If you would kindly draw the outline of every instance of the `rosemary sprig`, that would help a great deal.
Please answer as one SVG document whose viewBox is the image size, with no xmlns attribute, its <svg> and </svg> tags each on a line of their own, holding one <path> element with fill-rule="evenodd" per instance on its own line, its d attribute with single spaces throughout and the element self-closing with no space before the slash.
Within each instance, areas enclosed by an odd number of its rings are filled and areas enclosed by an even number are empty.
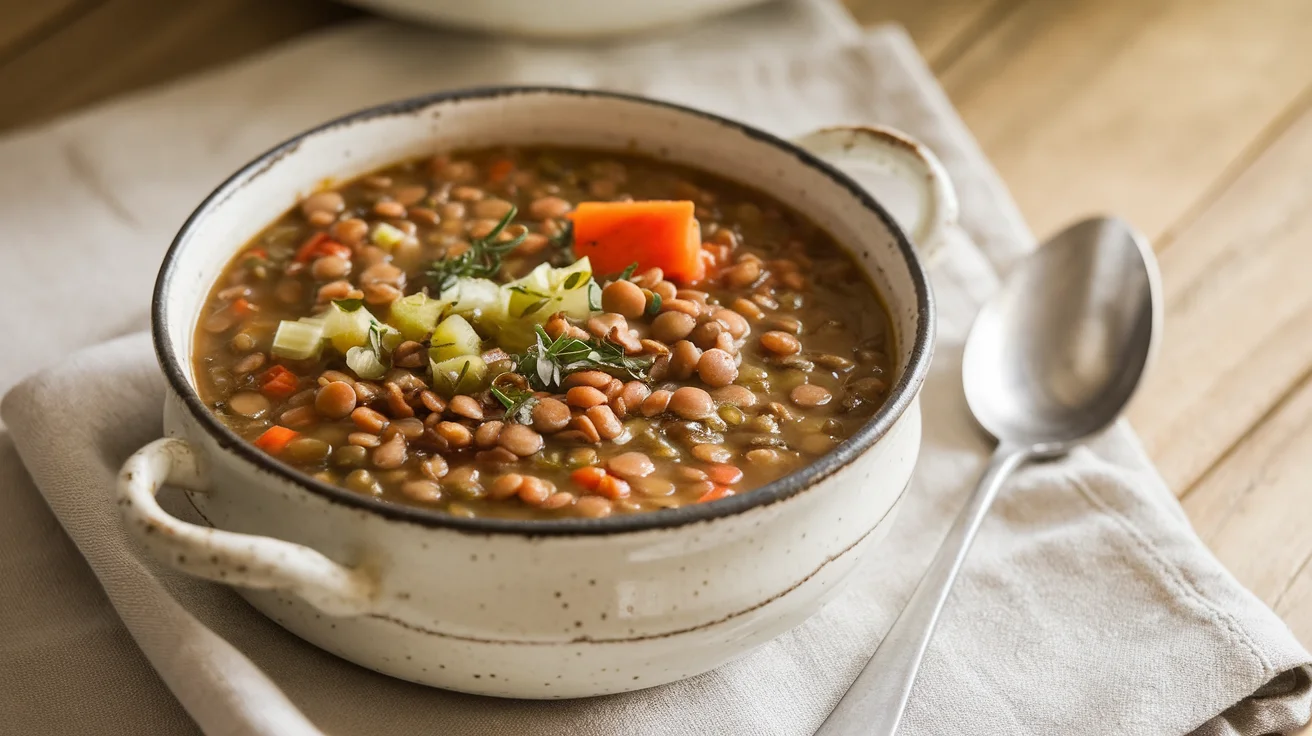
<svg viewBox="0 0 1312 736">
<path fill-rule="evenodd" d="M 553 266 L 562 267 L 574 263 L 577 259 L 574 252 L 574 240 L 573 221 L 565 218 L 561 230 L 556 235 L 549 237 L 549 243 L 553 252 L 550 260 Z"/>
<path fill-rule="evenodd" d="M 599 370 L 618 377 L 635 380 L 647 380 L 646 372 L 653 362 L 651 357 L 627 357 L 622 347 L 607 340 L 582 340 L 563 335 L 553 340 L 540 325 L 535 325 L 536 343 L 522 355 L 516 357 L 517 372 L 526 377 L 534 387 L 545 390 L 559 387 L 564 377 L 568 374 L 584 370 Z"/>
<path fill-rule="evenodd" d="M 500 270 L 503 256 L 524 242 L 528 234 L 527 230 L 503 242 L 498 242 L 498 238 L 518 214 L 517 207 L 512 206 L 496 226 L 483 237 L 471 239 L 469 248 L 458 256 L 432 262 L 424 274 L 439 296 L 454 286 L 459 278 L 494 278 Z"/>
<path fill-rule="evenodd" d="M 523 424 L 532 424 L 532 412 L 538 401 L 533 391 L 510 385 L 497 386 L 495 379 L 490 388 L 490 392 L 505 408 L 505 419 Z"/>
</svg>

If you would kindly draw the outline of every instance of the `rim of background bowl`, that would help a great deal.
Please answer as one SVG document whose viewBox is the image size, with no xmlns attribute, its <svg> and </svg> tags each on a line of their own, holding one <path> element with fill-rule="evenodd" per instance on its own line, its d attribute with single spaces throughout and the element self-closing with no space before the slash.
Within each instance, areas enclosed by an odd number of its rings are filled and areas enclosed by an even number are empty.
<svg viewBox="0 0 1312 736">
<path fill-rule="evenodd" d="M 553 86 L 493 86 L 460 89 L 400 100 L 356 111 L 301 132 L 256 157 L 224 181 L 189 215 L 165 254 L 154 288 L 151 311 L 153 344 L 167 381 L 202 427 L 224 448 L 272 475 L 296 484 L 332 502 L 375 513 L 385 518 L 469 533 L 539 536 L 614 534 L 664 529 L 735 515 L 790 498 L 838 471 L 874 445 L 909 407 L 928 373 L 936 319 L 934 302 L 924 266 L 902 229 L 882 206 L 853 179 L 811 153 L 779 137 L 746 124 L 685 106 L 626 93 Z M 376 118 L 412 114 L 436 104 L 517 95 L 550 95 L 598 97 L 663 108 L 707 120 L 785 151 L 854 195 L 863 205 L 878 215 L 895 239 L 914 282 L 919 323 L 906 368 L 883 405 L 867 423 L 835 449 L 805 467 L 754 490 L 709 503 L 594 519 L 575 518 L 548 520 L 455 517 L 441 512 L 367 497 L 318 480 L 262 452 L 221 423 L 202 401 L 187 379 L 188 374 L 168 338 L 165 298 L 172 282 L 178 255 L 206 217 L 238 190 L 295 150 L 303 139 L 334 128 L 366 122 Z"/>
</svg>

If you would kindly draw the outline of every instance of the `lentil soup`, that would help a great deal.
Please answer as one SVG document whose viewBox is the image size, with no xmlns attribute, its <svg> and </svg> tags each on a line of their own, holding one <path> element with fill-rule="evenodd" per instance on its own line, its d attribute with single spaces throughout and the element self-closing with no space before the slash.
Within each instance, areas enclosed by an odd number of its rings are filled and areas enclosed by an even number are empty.
<svg viewBox="0 0 1312 736">
<path fill-rule="evenodd" d="M 598 517 L 706 502 L 749 491 L 812 463 L 865 424 L 885 400 L 891 373 L 892 338 L 885 310 L 862 270 L 829 235 L 786 206 L 752 189 L 700 171 L 636 156 L 553 147 L 499 148 L 408 161 L 308 197 L 240 250 L 209 295 L 197 327 L 193 364 L 200 396 L 222 422 L 266 452 L 310 475 L 362 494 L 465 516 L 524 518 Z"/>
</svg>

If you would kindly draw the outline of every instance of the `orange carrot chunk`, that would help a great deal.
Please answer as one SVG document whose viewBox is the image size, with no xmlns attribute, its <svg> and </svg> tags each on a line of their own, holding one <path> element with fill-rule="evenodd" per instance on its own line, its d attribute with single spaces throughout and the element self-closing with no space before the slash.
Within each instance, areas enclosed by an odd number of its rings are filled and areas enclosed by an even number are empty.
<svg viewBox="0 0 1312 736">
<path fill-rule="evenodd" d="M 571 479 L 578 485 L 587 490 L 595 490 L 603 479 L 607 474 L 605 470 L 599 467 L 593 466 L 588 466 L 574 470 L 571 474 Z"/>
<path fill-rule="evenodd" d="M 726 486 L 720 486 L 718 484 L 698 498 L 697 503 L 703 503 L 719 500 L 734 495 L 734 491 L 730 488 Z"/>
<path fill-rule="evenodd" d="M 505 158 L 500 158 L 492 162 L 488 168 L 488 179 L 494 183 L 500 183 L 508 178 L 510 174 L 514 171 L 515 166 L 512 160 Z"/>
<path fill-rule="evenodd" d="M 690 201 L 645 201 L 617 202 L 581 202 L 569 216 L 573 223 L 574 251 L 578 257 L 589 256 L 594 272 L 600 274 L 619 273 L 636 261 L 638 272 L 659 266 L 668 279 L 684 283 L 700 280 L 705 274 L 699 224 L 694 215 L 694 204 Z"/>
<path fill-rule="evenodd" d="M 274 425 L 259 436 L 254 442 L 256 446 L 270 454 L 278 454 L 293 440 L 300 434 L 296 431 L 279 425 Z"/>
<path fill-rule="evenodd" d="M 275 365 L 260 376 L 261 392 L 270 398 L 279 399 L 284 399 L 296 392 L 299 381 L 295 373 L 280 365 Z"/>
<path fill-rule="evenodd" d="M 630 496 L 630 486 L 628 482 L 612 475 L 606 474 L 600 480 L 595 490 L 597 494 L 613 500 L 624 498 Z"/>
<path fill-rule="evenodd" d="M 726 486 L 735 484 L 742 480 L 744 474 L 742 470 L 734 466 L 726 464 L 713 464 L 706 471 L 709 478 L 713 483 Z"/>
</svg>

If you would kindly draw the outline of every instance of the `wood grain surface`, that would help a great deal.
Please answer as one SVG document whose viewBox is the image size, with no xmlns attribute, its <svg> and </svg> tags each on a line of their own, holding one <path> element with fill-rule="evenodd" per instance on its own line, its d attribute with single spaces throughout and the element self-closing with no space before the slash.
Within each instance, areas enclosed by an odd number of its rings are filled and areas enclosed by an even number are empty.
<svg viewBox="0 0 1312 736">
<path fill-rule="evenodd" d="M 1090 211 L 1125 215 L 1153 238 L 1161 260 L 1167 296 L 1167 329 L 1161 357 L 1130 415 L 1146 446 L 1206 542 L 1243 583 L 1278 611 L 1304 640 L 1312 640 L 1312 505 L 1303 498 L 1312 469 L 1312 285 L 1312 154 L 1312 1 L 1291 0 L 845 0 L 865 25 L 894 20 L 906 25 L 1040 236 Z M 49 0 L 0 0 L 0 130 L 39 123 L 63 112 L 249 54 L 288 38 L 356 16 L 358 12 L 325 0 Z"/>
</svg>

